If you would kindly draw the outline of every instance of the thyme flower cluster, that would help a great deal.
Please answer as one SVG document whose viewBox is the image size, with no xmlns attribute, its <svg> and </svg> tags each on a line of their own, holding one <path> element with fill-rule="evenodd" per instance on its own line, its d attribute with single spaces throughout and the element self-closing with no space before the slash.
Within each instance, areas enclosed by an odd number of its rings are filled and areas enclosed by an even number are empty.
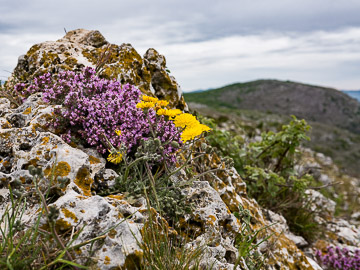
<svg viewBox="0 0 360 270">
<path fill-rule="evenodd" d="M 317 250 L 316 255 L 322 266 L 326 269 L 330 269 L 353 270 L 360 270 L 360 251 L 358 248 L 355 252 L 351 252 L 345 248 L 342 249 L 339 247 L 332 248 L 331 246 L 327 248 L 327 254 L 322 254 L 321 250 Z"/>
<path fill-rule="evenodd" d="M 140 103 L 141 91 L 128 84 L 122 85 L 117 81 L 98 78 L 94 69 L 87 67 L 81 74 L 70 71 L 62 72 L 55 76 L 49 73 L 34 79 L 33 83 L 27 88 L 22 84 L 16 86 L 15 90 L 19 92 L 25 97 L 37 92 L 43 92 L 43 101 L 53 104 L 62 105 L 62 108 L 53 109 L 56 119 L 53 124 L 63 139 L 69 143 L 75 139 L 83 139 L 91 146 L 95 147 L 99 152 L 104 154 L 109 147 L 109 143 L 116 148 L 125 146 L 128 154 L 134 153 L 139 145 L 141 139 L 147 140 L 152 134 L 152 130 L 162 143 L 174 141 L 178 144 L 166 144 L 161 150 L 167 161 L 172 163 L 176 161 L 175 154 L 181 145 L 180 133 L 172 121 L 167 121 L 164 115 L 159 117 L 153 109 L 145 113 L 141 108 L 135 106 Z M 117 155 L 109 158 L 117 163 L 122 159 Z M 165 101 L 161 101 L 159 106 L 167 105 Z M 120 137 L 116 131 L 121 131 Z"/>
</svg>

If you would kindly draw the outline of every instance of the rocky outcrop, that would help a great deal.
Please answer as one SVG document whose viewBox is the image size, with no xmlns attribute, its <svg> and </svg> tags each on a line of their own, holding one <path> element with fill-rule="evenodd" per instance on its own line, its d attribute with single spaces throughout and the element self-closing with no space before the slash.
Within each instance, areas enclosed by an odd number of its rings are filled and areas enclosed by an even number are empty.
<svg viewBox="0 0 360 270">
<path fill-rule="evenodd" d="M 143 58 L 138 53 L 130 44 L 123 43 L 122 45 L 109 44 L 99 31 L 91 31 L 83 29 L 78 29 L 69 32 L 62 38 L 56 41 L 48 41 L 34 45 L 29 50 L 26 54 L 19 57 L 18 63 L 12 75 L 9 79 L 9 87 L 19 82 L 30 83 L 33 78 L 48 72 L 55 73 L 65 70 L 79 71 L 87 66 L 96 67 L 102 62 L 100 75 L 108 79 L 115 79 L 124 84 L 129 83 L 139 88 L 143 93 L 155 95 L 161 98 L 169 101 L 172 106 L 183 110 L 187 108 L 182 93 L 181 89 L 174 77 L 169 74 L 167 70 L 165 57 L 157 52 L 155 49 L 148 49 Z"/>
<path fill-rule="evenodd" d="M 142 254 L 137 242 L 141 239 L 141 229 L 147 219 L 145 200 L 129 203 L 121 193 L 104 197 L 97 195 L 95 186 L 103 185 L 111 186 L 117 174 L 109 168 L 105 168 L 106 163 L 102 156 L 92 149 L 86 149 L 78 145 L 69 146 L 46 125 L 46 119 L 49 119 L 53 107 L 43 103 L 40 94 L 34 94 L 21 106 L 16 109 L 9 109 L 9 102 L 5 99 L 0 100 L 4 110 L 0 121 L 7 124 L 0 129 L 0 168 L 1 202 L 0 211 L 2 215 L 9 202 L 8 186 L 20 179 L 22 184 L 22 189 L 28 191 L 33 189 L 31 177 L 27 169 L 31 165 L 43 167 L 45 180 L 41 184 L 44 191 L 49 184 L 56 199 L 50 205 L 60 210 L 56 223 L 59 232 L 70 229 L 78 229 L 87 224 L 74 244 L 86 241 L 106 231 L 101 246 L 97 248 L 93 256 L 97 258 L 96 264 L 99 269 L 108 269 L 120 265 L 124 266 L 134 260 L 139 262 Z M 212 265 L 217 269 L 233 269 L 235 263 L 238 259 L 238 254 L 234 239 L 241 233 L 242 223 L 233 213 L 239 211 L 241 207 L 249 210 L 253 219 L 252 228 L 256 230 L 273 223 L 254 200 L 247 199 L 246 186 L 234 168 L 225 171 L 210 174 L 200 181 L 195 182 L 192 186 L 183 190 L 189 202 L 195 205 L 195 211 L 180 220 L 184 231 L 195 233 L 193 242 L 189 243 L 189 247 L 193 246 L 205 245 L 205 250 L 201 265 Z M 291 238 L 285 222 L 282 226 L 271 226 L 259 234 L 258 241 L 272 234 L 277 235 L 266 242 L 259 251 L 266 250 L 269 254 L 267 261 L 267 269 L 297 269 L 312 269 L 304 253 L 297 247 L 295 238 Z M 23 221 L 31 224 L 39 208 L 39 202 L 32 200 L 25 212 Z M 215 154 L 203 162 L 209 166 L 215 168 L 221 166 L 221 161 Z M 58 177 L 65 177 L 70 180 L 62 187 L 55 181 Z M 83 256 L 90 253 L 87 245 L 76 251 Z M 237 269 L 246 265 L 241 261 Z"/>
<path fill-rule="evenodd" d="M 22 193 L 35 194 L 34 186 L 28 169 L 30 165 L 42 167 L 45 176 L 39 184 L 40 190 L 48 190 L 52 196 L 48 206 L 58 210 L 54 225 L 59 233 L 66 231 L 81 231 L 73 244 L 79 244 L 100 236 L 101 241 L 81 246 L 75 250 L 77 262 L 83 263 L 85 258 L 92 257 L 94 269 L 135 269 L 142 259 L 143 253 L 140 245 L 150 212 L 160 220 L 160 215 L 148 205 L 144 198 L 130 199 L 120 192 L 104 196 L 96 191 L 113 187 L 118 174 L 108 166 L 104 157 L 93 149 L 77 144 L 67 144 L 57 135 L 57 131 L 48 125 L 54 108 L 61 108 L 61 105 L 50 105 L 42 102 L 42 93 L 32 94 L 19 108 L 11 108 L 10 101 L 4 98 L 0 99 L 0 216 L 10 203 L 9 185 Z M 335 207 L 334 202 L 316 191 L 308 191 L 308 198 L 317 214 L 317 219 L 324 227 L 322 239 L 310 244 L 303 238 L 291 232 L 284 217 L 260 207 L 256 201 L 247 196 L 245 184 L 235 169 L 224 164 L 217 154 L 213 152 L 202 157 L 194 167 L 211 171 L 181 190 L 188 203 L 194 205 L 194 211 L 181 217 L 178 225 L 184 234 L 191 237 L 186 248 L 203 247 L 200 267 L 216 269 L 248 269 L 245 259 L 239 256 L 236 240 L 241 236 L 254 237 L 254 242 L 259 244 L 251 253 L 259 253 L 264 262 L 263 269 L 321 269 L 314 257 L 316 249 L 324 250 L 329 244 L 354 248 L 360 245 L 360 229 L 346 220 L 334 217 Z M 129 44 L 110 45 L 98 31 L 74 30 L 56 42 L 46 42 L 33 46 L 25 56 L 21 57 L 10 81 L 30 83 L 34 76 L 50 71 L 56 73 L 62 70 L 79 70 L 88 65 L 95 66 L 100 55 L 106 50 L 110 52 L 108 62 L 102 66 L 102 76 L 137 85 L 142 91 L 170 100 L 174 106 L 185 108 L 180 89 L 174 78 L 167 73 L 165 58 L 152 49 L 148 50 L 142 59 Z M 21 221 L 31 226 L 42 208 L 35 195 L 29 198 Z M 322 156 L 314 157 L 315 153 L 309 152 L 310 156 L 300 170 L 307 170 L 307 167 L 327 166 L 335 168 L 330 159 Z M 332 175 L 321 172 L 317 178 L 325 184 L 331 182 Z M 174 181 L 187 180 L 185 171 L 181 171 L 172 177 Z M 248 225 L 240 216 L 245 210 L 250 218 Z M 46 230 L 47 221 L 44 216 L 41 220 L 42 229 Z M 252 230 L 247 232 L 246 225 Z M 213 171 L 219 167 L 223 170 Z"/>
</svg>

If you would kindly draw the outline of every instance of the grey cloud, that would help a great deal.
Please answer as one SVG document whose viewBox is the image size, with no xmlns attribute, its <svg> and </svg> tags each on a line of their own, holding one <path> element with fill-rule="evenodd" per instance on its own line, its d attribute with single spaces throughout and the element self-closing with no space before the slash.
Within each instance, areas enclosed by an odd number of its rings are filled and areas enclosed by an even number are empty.
<svg viewBox="0 0 360 270">
<path fill-rule="evenodd" d="M 333 74 L 342 72 L 331 69 L 324 70 L 325 64 L 315 66 L 310 72 L 306 64 L 301 62 L 302 58 L 310 61 L 315 58 L 347 72 L 343 77 L 355 84 L 360 84 L 360 79 L 350 80 L 348 74 L 354 74 L 360 69 L 354 64 L 345 65 L 346 61 L 352 58 L 358 60 L 360 42 L 356 32 L 344 35 L 340 34 L 351 28 L 360 29 L 360 1 L 356 0 L 341 1 L 337 0 L 202 0 L 195 1 L 191 0 L 174 1 L 164 0 L 138 0 L 134 1 L 114 0 L 91 1 L 79 0 L 48 1 L 42 0 L 0 0 L 0 35 L 2 42 L 0 49 L 0 76 L 8 76 L 2 70 L 12 70 L 15 66 L 19 55 L 25 53 L 32 44 L 60 38 L 65 34 L 63 28 L 69 30 L 80 28 L 99 30 L 110 42 L 119 44 L 123 42 L 131 43 L 141 54 L 149 47 L 154 47 L 167 57 L 168 65 L 185 90 L 215 86 L 241 80 L 260 78 L 268 73 L 281 78 L 288 76 L 306 81 L 306 76 L 315 82 L 327 81 L 336 85 L 345 85 L 347 81 L 339 79 L 335 80 Z M 275 66 L 278 62 L 283 63 L 284 67 Z M 257 50 L 252 47 L 264 47 Z"/>
<path fill-rule="evenodd" d="M 121 21 L 130 19 L 136 22 L 142 22 L 142 27 L 148 29 L 156 28 L 156 26 L 161 25 L 171 29 L 171 22 L 184 23 L 185 27 L 173 30 L 181 31 L 183 35 L 193 37 L 197 33 L 197 40 L 203 40 L 237 34 L 246 34 L 267 31 L 301 31 L 328 30 L 360 25 L 360 17 L 357 13 L 360 9 L 360 1 L 353 1 L 305 0 L 301 1 L 279 0 L 268 1 L 262 0 L 238 0 L 192 1 L 188 0 L 174 1 L 154 0 L 150 2 L 145 0 L 131 1 L 113 1 L 107 0 L 99 1 L 67 0 L 59 2 L 38 0 L 18 1 L 4 3 L 3 8 L 7 12 L 3 12 L 0 20 L 14 26 L 15 28 L 30 29 L 37 31 L 53 31 L 57 28 L 64 27 L 68 29 L 77 28 L 81 26 L 88 28 L 96 28 L 101 25 L 109 25 L 116 23 L 122 32 Z M 131 26 L 126 30 L 131 31 Z"/>
</svg>

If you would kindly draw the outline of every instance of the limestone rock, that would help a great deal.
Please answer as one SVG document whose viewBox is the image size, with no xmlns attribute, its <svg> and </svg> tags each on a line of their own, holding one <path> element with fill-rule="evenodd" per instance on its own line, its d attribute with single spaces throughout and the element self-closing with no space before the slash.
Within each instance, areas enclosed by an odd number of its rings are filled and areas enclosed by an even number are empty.
<svg viewBox="0 0 360 270">
<path fill-rule="evenodd" d="M 0 117 L 2 117 L 7 113 L 9 112 L 10 108 L 10 101 L 8 99 L 4 98 L 0 98 Z"/>
<path fill-rule="evenodd" d="M 99 61 L 106 59 L 100 73 L 102 77 L 110 79 L 115 79 L 121 82 L 122 84 L 129 83 L 139 88 L 143 93 L 160 97 L 169 101 L 171 106 L 181 109 L 187 109 L 187 106 L 182 95 L 181 89 L 174 77 L 170 76 L 167 71 L 165 57 L 161 55 L 154 49 L 149 49 L 142 58 L 133 47 L 129 44 L 124 43 L 120 45 L 113 44 L 109 44 L 99 31 L 93 31 L 83 29 L 79 29 L 68 32 L 63 38 L 56 41 L 47 41 L 32 46 L 27 53 L 19 58 L 18 63 L 12 75 L 8 80 L 9 88 L 19 82 L 30 83 L 33 78 L 48 72 L 55 73 L 66 70 L 79 71 L 87 66 L 96 67 Z"/>
<path fill-rule="evenodd" d="M 60 215 L 57 221 L 57 227 L 61 230 L 66 230 L 73 227 L 78 229 L 86 224 L 84 228 L 74 243 L 74 245 L 90 240 L 104 234 L 103 245 L 94 247 L 95 253 L 90 256 L 96 258 L 98 269 L 113 269 L 119 266 L 134 264 L 141 259 L 142 252 L 138 245 L 138 241 L 141 241 L 141 235 L 140 231 L 146 219 L 139 210 L 146 208 L 145 204 L 141 207 L 133 207 L 119 196 L 113 196 L 103 197 L 97 196 L 85 197 L 79 196 L 74 190 L 70 190 L 50 206 L 54 206 L 60 210 Z M 77 253 L 85 257 L 77 260 L 81 263 L 84 263 L 89 255 L 89 244 L 79 249 Z M 131 257 L 133 261 L 126 258 Z"/>
<path fill-rule="evenodd" d="M 103 189 L 112 188 L 115 184 L 115 179 L 119 176 L 114 170 L 110 169 L 100 169 L 96 174 L 94 178 L 95 182 L 94 183 L 94 189 L 105 190 Z"/>
<path fill-rule="evenodd" d="M 327 198 L 319 192 L 315 190 L 310 189 L 305 191 L 305 192 L 308 196 L 308 201 L 311 205 L 311 210 L 318 213 L 323 217 L 330 217 L 334 216 L 336 203 L 333 201 Z"/>
<path fill-rule="evenodd" d="M 347 220 L 336 218 L 338 219 L 333 219 L 331 223 L 327 223 L 327 230 L 328 240 L 333 240 L 331 241 L 334 245 L 338 245 L 345 244 L 348 246 L 359 247 L 360 245 L 360 230 L 359 226 L 354 225 L 350 224 Z"/>
<path fill-rule="evenodd" d="M 147 50 L 144 56 L 144 61 L 145 65 L 150 72 L 151 76 L 151 85 L 153 90 L 154 88 L 155 95 L 162 99 L 168 99 L 169 93 L 177 93 L 177 96 L 174 95 L 169 101 L 173 104 L 185 104 L 185 101 L 182 95 L 182 92 L 180 87 L 173 76 L 170 76 L 167 70 L 166 64 L 166 60 L 164 56 L 159 54 L 155 49 L 151 48 Z M 183 109 L 186 107 L 182 108 L 179 109 Z"/>
<path fill-rule="evenodd" d="M 308 243 L 303 237 L 295 235 L 290 231 L 286 221 L 284 217 L 270 210 L 264 210 L 272 223 L 273 223 L 272 227 L 278 232 L 282 232 L 287 238 L 294 242 L 297 247 L 301 248 L 305 247 L 309 244 Z"/>
<path fill-rule="evenodd" d="M 71 147 L 58 136 L 43 129 L 36 130 L 35 123 L 40 123 L 36 119 L 45 112 L 51 113 L 51 108 L 41 104 L 41 96 L 33 95 L 20 108 L 10 110 L 3 117 L 7 119 L 13 119 L 14 115 L 24 115 L 21 120 L 14 123 L 14 127 L 5 129 L 0 127 L 0 216 L 2 216 L 10 203 L 10 199 L 8 185 L 15 185 L 19 179 L 21 183 L 16 189 L 31 194 L 35 194 L 32 182 L 33 178 L 27 169 L 30 165 L 41 166 L 44 171 L 44 178 L 39 184 L 40 190 L 45 190 L 51 185 L 50 193 L 55 196 L 55 202 L 48 205 L 59 210 L 59 215 L 56 220 L 56 230 L 62 232 L 70 229 L 76 232 L 83 228 L 73 245 L 90 240 L 98 236 L 103 235 L 101 246 L 93 246 L 94 253 L 90 254 L 90 244 L 81 247 L 76 253 L 86 256 L 79 256 L 78 263 L 84 263 L 86 257 L 93 256 L 98 269 L 113 269 L 119 266 L 130 267 L 139 262 L 142 254 L 137 242 L 141 240 L 140 230 L 147 218 L 142 213 L 146 207 L 145 201 L 137 200 L 137 208 L 129 204 L 122 195 L 111 195 L 107 197 L 92 196 L 91 187 L 94 178 L 97 173 L 105 168 L 105 160 L 93 149 L 83 149 Z M 35 196 L 30 196 L 27 201 L 27 206 L 22 217 L 22 222 L 31 226 L 39 212 L 40 205 Z M 57 176 L 70 178 L 67 185 L 56 192 L 52 191 L 57 184 Z M 46 230 L 46 219 L 43 215 L 41 223 Z M 4 105 L 9 103 L 2 100 Z"/>
<path fill-rule="evenodd" d="M 207 253 L 202 259 L 202 264 L 208 266 L 213 265 L 217 269 L 233 269 L 235 261 L 238 257 L 237 249 L 234 246 L 234 237 L 241 228 L 241 225 L 234 215 L 230 213 L 226 205 L 222 200 L 216 190 L 212 188 L 208 182 L 204 181 L 196 181 L 193 185 L 185 191 L 190 202 L 195 203 L 195 210 L 191 215 L 187 215 L 182 222 L 184 224 L 194 224 L 193 226 L 189 228 L 189 226 L 184 226 L 184 230 L 192 230 L 197 235 L 198 235 L 192 244 L 195 245 L 198 243 L 206 246 L 205 251 Z M 198 226 L 194 225 L 199 224 Z"/>
</svg>

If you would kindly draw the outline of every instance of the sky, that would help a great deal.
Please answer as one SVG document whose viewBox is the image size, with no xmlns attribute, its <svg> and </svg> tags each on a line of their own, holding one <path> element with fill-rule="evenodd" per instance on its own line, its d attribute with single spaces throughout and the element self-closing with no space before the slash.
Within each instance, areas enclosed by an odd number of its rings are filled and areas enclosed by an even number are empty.
<svg viewBox="0 0 360 270">
<path fill-rule="evenodd" d="M 100 31 L 109 42 L 115 44 L 130 43 L 142 55 L 150 48 L 154 48 L 166 57 L 168 68 L 181 86 L 184 92 L 195 90 L 214 88 L 237 82 L 244 82 L 259 79 L 270 79 L 287 80 L 348 90 L 360 90 L 360 0 L 354 0 L 194 0 L 168 1 L 158 0 L 103 0 L 99 1 L 67 0 L 58 1 L 50 0 L 0 0 L 0 80 L 6 80 L 16 66 L 18 57 L 26 53 L 32 45 L 46 41 L 59 39 L 65 35 L 64 28 L 68 31 L 80 28 Z"/>
</svg>

